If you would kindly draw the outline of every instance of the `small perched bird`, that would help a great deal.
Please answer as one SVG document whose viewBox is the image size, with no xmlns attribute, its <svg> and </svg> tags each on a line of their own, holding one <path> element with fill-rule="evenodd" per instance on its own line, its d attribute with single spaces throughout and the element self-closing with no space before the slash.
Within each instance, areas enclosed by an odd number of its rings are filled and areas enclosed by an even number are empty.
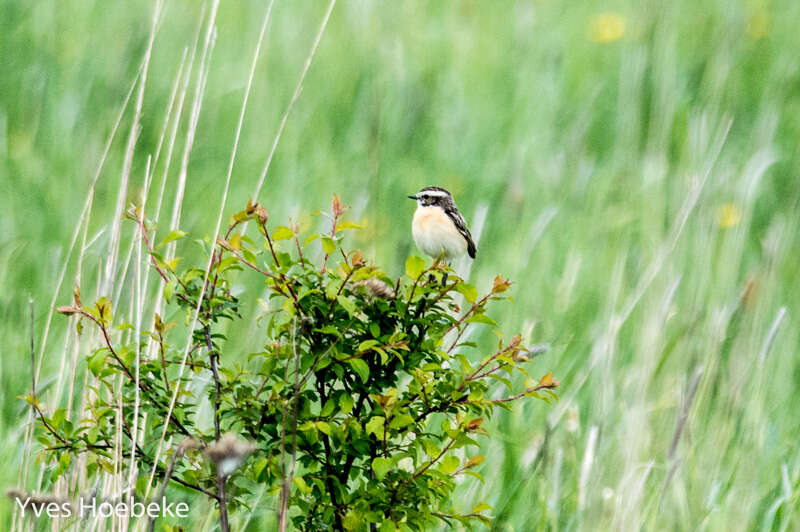
<svg viewBox="0 0 800 532">
<path fill-rule="evenodd" d="M 414 240 L 418 248 L 428 255 L 434 258 L 444 255 L 444 259 L 449 263 L 467 253 L 474 259 L 476 254 L 476 247 L 462 215 L 459 211 L 450 193 L 442 187 L 426 187 L 416 194 L 408 197 L 417 201 L 417 209 L 413 217 L 412 230 Z"/>
</svg>

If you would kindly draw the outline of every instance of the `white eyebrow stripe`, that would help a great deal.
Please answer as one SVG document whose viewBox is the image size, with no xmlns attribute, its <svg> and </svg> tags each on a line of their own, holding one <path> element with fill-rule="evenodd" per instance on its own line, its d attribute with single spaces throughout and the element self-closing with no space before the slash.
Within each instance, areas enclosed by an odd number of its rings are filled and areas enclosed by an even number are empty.
<svg viewBox="0 0 800 532">
<path fill-rule="evenodd" d="M 419 193 L 422 195 L 426 195 L 434 197 L 447 197 L 448 195 L 447 193 L 442 191 L 436 190 L 424 190 Z"/>
</svg>

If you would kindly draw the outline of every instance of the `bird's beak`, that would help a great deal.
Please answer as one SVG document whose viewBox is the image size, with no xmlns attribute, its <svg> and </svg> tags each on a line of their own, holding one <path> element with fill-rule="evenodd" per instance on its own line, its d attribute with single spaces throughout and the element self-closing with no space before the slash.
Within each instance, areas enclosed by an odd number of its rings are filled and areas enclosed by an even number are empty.
<svg viewBox="0 0 800 532">
<path fill-rule="evenodd" d="M 408 198 L 411 199 L 416 200 L 419 198 L 415 195 L 409 195 Z"/>
</svg>

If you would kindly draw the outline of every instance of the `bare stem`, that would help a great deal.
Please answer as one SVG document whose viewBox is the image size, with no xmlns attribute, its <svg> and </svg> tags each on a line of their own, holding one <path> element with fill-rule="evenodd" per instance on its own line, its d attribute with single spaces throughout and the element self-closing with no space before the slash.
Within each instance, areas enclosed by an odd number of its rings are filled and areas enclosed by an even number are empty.
<svg viewBox="0 0 800 532">
<path fill-rule="evenodd" d="M 204 327 L 206 346 L 209 352 L 209 358 L 214 380 L 214 418 L 215 440 L 220 441 L 219 403 L 220 387 L 220 381 L 217 366 L 218 354 L 214 349 L 210 334 L 210 325 Z M 225 485 L 226 479 L 219 464 L 217 466 L 217 486 L 219 499 L 220 525 L 222 532 L 229 532 L 227 505 L 225 491 Z"/>
<path fill-rule="evenodd" d="M 290 492 L 290 488 L 294 473 L 296 464 L 297 440 L 297 412 L 299 408 L 300 387 L 299 372 L 300 359 L 299 354 L 296 348 L 296 318 L 293 330 L 292 346 L 295 363 L 293 398 L 293 404 L 291 409 L 292 437 L 292 449 L 288 474 L 284 474 L 281 491 L 281 496 L 279 518 L 279 532 L 285 532 L 288 520 L 288 504 Z M 283 452 L 283 441 L 282 443 L 282 454 Z"/>
<path fill-rule="evenodd" d="M 164 497 L 167 486 L 173 474 L 176 462 L 183 457 L 186 447 L 185 442 L 182 442 L 177 448 L 171 459 L 167 470 L 165 474 L 163 483 L 154 501 L 159 501 Z M 155 517 L 149 516 L 148 528 L 149 532 L 153 532 L 154 530 Z"/>
</svg>

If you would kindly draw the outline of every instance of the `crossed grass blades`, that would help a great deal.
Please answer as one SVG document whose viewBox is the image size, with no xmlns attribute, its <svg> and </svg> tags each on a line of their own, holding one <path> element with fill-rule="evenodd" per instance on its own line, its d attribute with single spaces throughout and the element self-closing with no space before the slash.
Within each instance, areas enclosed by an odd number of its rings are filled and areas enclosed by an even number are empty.
<svg viewBox="0 0 800 532">
<path fill-rule="evenodd" d="M 498 409 L 522 398 L 556 399 L 552 373 L 532 380 L 523 365 L 529 358 L 518 334 L 506 342 L 496 322 L 486 313 L 488 302 L 506 300 L 510 282 L 497 275 L 490 291 L 483 296 L 437 260 L 429 267 L 416 255 L 406 260 L 406 276 L 393 280 L 356 250 L 344 251 L 342 234 L 359 226 L 341 218 L 346 209 L 335 195 L 330 212 L 330 231 L 301 238 L 295 225 L 268 228 L 268 211 L 257 202 L 234 214 L 226 231 L 214 244 L 211 270 L 194 267 L 178 270 L 179 259 L 165 260 L 158 250 L 187 234 L 176 230 L 155 246 L 149 238 L 152 228 L 141 208 L 131 207 L 126 216 L 136 224 L 148 249 L 152 266 L 165 283 L 165 299 L 185 311 L 188 325 L 196 311 L 198 317 L 187 356 L 182 355 L 180 328 L 156 314 L 152 329 L 141 333 L 141 343 L 115 344 L 109 331 L 133 327 L 117 321 L 107 298 L 85 306 L 76 290 L 73 304 L 57 308 L 63 315 L 77 315 L 79 331 L 87 324 L 100 330 L 101 346 L 85 356 L 95 380 L 86 417 L 73 425 L 62 408 L 48 413 L 34 392 L 26 398 L 38 414 L 37 437 L 53 483 L 70 469 L 71 457 L 85 452 L 87 477 L 115 474 L 113 451 L 121 429 L 123 456 L 136 456 L 135 495 L 147 500 L 151 474 L 161 481 L 160 498 L 169 483 L 178 484 L 218 503 L 221 529 L 229 530 L 228 513 L 247 507 L 253 493 L 262 486 L 274 497 L 279 529 L 286 530 L 289 520 L 299 530 L 420 530 L 440 522 L 490 522 L 489 506 L 481 503 L 469 510 L 458 509 L 451 496 L 460 475 L 484 479 L 474 470 L 485 458 L 474 453 L 480 436 L 491 437 L 482 423 Z M 236 275 L 262 275 L 269 295 L 258 320 L 264 348 L 247 356 L 248 364 L 228 363 L 223 320 L 240 320 L 240 297 L 257 297 L 262 294 L 233 295 Z M 472 323 L 492 326 L 499 337 L 496 350 L 472 363 L 466 354 L 478 345 L 461 339 Z M 184 368 L 208 377 L 201 396 L 189 391 Z M 155 342 L 157 356 L 136 358 L 136 344 L 144 353 L 147 342 Z M 202 404 L 211 404 L 212 426 L 201 415 Z M 162 456 L 160 442 L 177 442 Z M 259 232 L 254 238 L 247 234 L 248 224 Z M 322 253 L 310 248 L 321 243 Z M 197 241 L 208 249 L 212 242 Z"/>
</svg>

